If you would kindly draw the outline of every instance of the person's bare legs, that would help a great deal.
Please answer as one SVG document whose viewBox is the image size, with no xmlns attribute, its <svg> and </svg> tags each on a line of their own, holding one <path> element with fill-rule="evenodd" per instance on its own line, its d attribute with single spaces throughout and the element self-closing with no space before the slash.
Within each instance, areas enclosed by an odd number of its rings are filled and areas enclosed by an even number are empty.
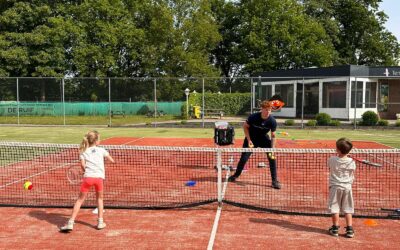
<svg viewBox="0 0 400 250">
<path fill-rule="evenodd" d="M 338 226 L 339 226 L 339 213 L 334 213 L 336 214 L 332 214 L 332 221 L 333 225 Z"/>
<path fill-rule="evenodd" d="M 104 209 L 103 196 L 103 191 L 99 191 L 101 192 L 96 192 L 96 196 L 98 205 L 98 222 L 97 229 L 102 229 L 106 227 L 106 223 L 104 223 L 103 218 Z"/>
<path fill-rule="evenodd" d="M 347 226 L 346 229 L 346 237 L 351 238 L 355 237 L 354 236 L 354 230 L 352 226 L 352 214 L 350 213 L 346 213 L 345 216 Z"/>
<path fill-rule="evenodd" d="M 103 195 L 103 191 L 99 191 L 101 192 L 96 192 L 97 203 L 98 207 L 98 219 L 102 219 L 103 218 L 104 208 Z"/>
<path fill-rule="evenodd" d="M 70 220 L 72 220 L 74 221 L 76 217 L 79 212 L 80 208 L 87 196 L 87 192 L 83 193 L 84 192 L 80 192 L 79 196 L 74 206 Z"/>
<path fill-rule="evenodd" d="M 339 213 L 336 213 L 332 214 L 332 223 L 333 223 L 332 227 L 329 228 L 329 233 L 334 236 L 339 236 Z"/>
<path fill-rule="evenodd" d="M 346 223 L 348 227 L 352 227 L 352 214 L 348 213 L 345 214 Z"/>
<path fill-rule="evenodd" d="M 80 192 L 79 196 L 76 202 L 75 202 L 71 217 L 67 223 L 67 224 L 61 227 L 60 226 L 60 231 L 65 232 L 69 232 L 69 231 L 73 230 L 74 222 L 76 217 L 79 212 L 81 206 L 86 198 L 87 194 L 87 193 Z"/>
</svg>

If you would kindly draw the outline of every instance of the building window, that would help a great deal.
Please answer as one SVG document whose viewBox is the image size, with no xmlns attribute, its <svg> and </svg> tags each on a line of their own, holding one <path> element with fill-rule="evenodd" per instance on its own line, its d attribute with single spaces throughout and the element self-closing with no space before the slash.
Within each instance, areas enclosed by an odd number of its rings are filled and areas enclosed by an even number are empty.
<svg viewBox="0 0 400 250">
<path fill-rule="evenodd" d="M 263 85 L 259 86 L 256 86 L 255 95 L 256 101 L 256 105 L 261 102 L 265 100 L 268 100 L 271 96 L 272 98 L 272 86 L 270 85 Z"/>
<path fill-rule="evenodd" d="M 294 107 L 293 102 L 294 104 L 294 85 L 292 84 L 279 84 L 275 85 L 275 94 L 280 95 L 285 104 L 284 108 L 285 107 Z"/>
<path fill-rule="evenodd" d="M 333 82 L 324 82 L 323 85 L 323 108 L 346 108 L 346 81 L 337 81 Z"/>
<path fill-rule="evenodd" d="M 376 108 L 376 99 L 377 83 L 375 82 L 366 82 L 366 90 L 365 103 L 365 107 L 368 108 Z"/>
<path fill-rule="evenodd" d="M 357 103 L 357 108 L 362 108 L 363 98 L 363 82 L 359 81 L 357 81 L 357 85 L 355 81 L 352 81 L 351 84 L 351 108 L 354 108 L 355 104 L 354 106 L 355 100 Z"/>
<path fill-rule="evenodd" d="M 379 92 L 378 97 L 379 95 L 379 100 L 378 111 L 383 112 L 389 111 L 388 110 L 388 106 L 389 96 L 388 98 L 389 90 L 389 86 L 388 82 L 381 82 L 379 85 Z"/>
</svg>

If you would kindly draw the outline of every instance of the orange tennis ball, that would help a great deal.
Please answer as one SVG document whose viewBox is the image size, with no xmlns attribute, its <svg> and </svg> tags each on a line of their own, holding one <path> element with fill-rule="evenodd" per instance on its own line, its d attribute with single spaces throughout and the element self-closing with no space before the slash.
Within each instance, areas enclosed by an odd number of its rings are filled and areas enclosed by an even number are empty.
<svg viewBox="0 0 400 250">
<path fill-rule="evenodd" d="M 24 189 L 27 190 L 31 190 L 33 186 L 31 182 L 30 181 L 26 181 L 24 184 Z"/>
</svg>

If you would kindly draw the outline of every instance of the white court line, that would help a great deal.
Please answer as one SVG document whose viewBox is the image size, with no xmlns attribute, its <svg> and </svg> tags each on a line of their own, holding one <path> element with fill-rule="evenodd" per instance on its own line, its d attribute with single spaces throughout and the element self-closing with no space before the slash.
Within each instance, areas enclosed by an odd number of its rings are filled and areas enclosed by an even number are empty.
<svg viewBox="0 0 400 250">
<path fill-rule="evenodd" d="M 119 145 L 126 145 L 130 143 L 138 141 L 145 138 L 146 137 L 143 137 L 130 141 L 127 142 L 125 143 Z"/>
<path fill-rule="evenodd" d="M 40 158 L 38 156 L 37 158 L 27 159 L 20 161 L 7 164 L 8 165 L 1 166 L 1 169 L 4 169 L 9 167 L 13 167 L 13 170 L 19 169 L 23 169 L 26 168 L 26 164 L 24 165 L 22 164 L 28 161 L 29 162 L 30 162 L 34 163 L 38 161 L 36 160 Z M 39 165 L 41 164 L 34 164 L 34 166 Z"/>
<path fill-rule="evenodd" d="M 212 250 L 214 244 L 217 231 L 220 217 L 222 210 L 222 202 L 218 207 L 215 218 L 209 241 L 208 245 L 207 250 Z M 228 169 L 227 172 L 224 185 L 222 192 L 222 201 L 227 187 L 228 181 L 228 179 L 230 172 Z"/>
<path fill-rule="evenodd" d="M 113 138 L 117 138 L 115 137 L 108 137 L 110 138 L 103 139 L 101 144 L 100 146 L 104 145 L 108 145 L 107 142 L 107 140 L 112 140 Z M 144 137 L 140 137 L 142 138 L 138 138 L 134 140 L 126 142 L 122 144 L 117 144 L 120 145 L 126 145 L 130 143 L 135 142 L 139 140 L 146 138 Z M 105 141 L 105 144 L 103 144 L 103 141 Z M 121 137 L 116 137 L 119 138 Z"/>
<path fill-rule="evenodd" d="M 41 172 L 24 178 L 22 179 L 17 180 L 13 182 L 5 184 L 5 185 L 0 186 L 0 190 L 1 189 L 10 185 L 12 185 L 25 180 L 29 179 L 29 178 L 37 176 L 48 172 L 53 170 L 67 166 L 68 166 L 77 162 L 80 162 L 78 161 L 70 163 L 66 163 L 62 165 L 58 166 L 48 170 L 44 171 Z"/>
</svg>

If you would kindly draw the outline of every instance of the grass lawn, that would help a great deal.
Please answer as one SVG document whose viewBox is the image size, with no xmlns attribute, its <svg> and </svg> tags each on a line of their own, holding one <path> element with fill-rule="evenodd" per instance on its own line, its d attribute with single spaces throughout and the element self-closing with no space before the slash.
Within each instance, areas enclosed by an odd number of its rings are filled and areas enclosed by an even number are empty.
<svg viewBox="0 0 400 250">
<path fill-rule="evenodd" d="M 84 126 L 37 127 L 19 126 L 0 126 L 0 140 L 5 141 L 37 142 L 50 143 L 71 143 L 76 144 L 80 143 L 84 134 L 89 130 L 96 129 L 101 133 L 103 139 L 114 137 L 140 137 L 183 138 L 212 138 L 214 131 L 210 128 L 134 128 L 130 127 L 122 128 L 116 128 Z M 333 129 L 285 129 L 284 132 L 288 132 L 289 136 L 278 135 L 278 138 L 292 139 L 335 140 L 341 137 L 347 137 L 353 140 L 373 141 L 397 148 L 400 148 L 400 129 L 376 130 L 369 129 L 365 130 L 361 129 L 357 130 Z M 236 128 L 236 138 L 243 138 L 244 136 L 242 128 Z"/>
</svg>

